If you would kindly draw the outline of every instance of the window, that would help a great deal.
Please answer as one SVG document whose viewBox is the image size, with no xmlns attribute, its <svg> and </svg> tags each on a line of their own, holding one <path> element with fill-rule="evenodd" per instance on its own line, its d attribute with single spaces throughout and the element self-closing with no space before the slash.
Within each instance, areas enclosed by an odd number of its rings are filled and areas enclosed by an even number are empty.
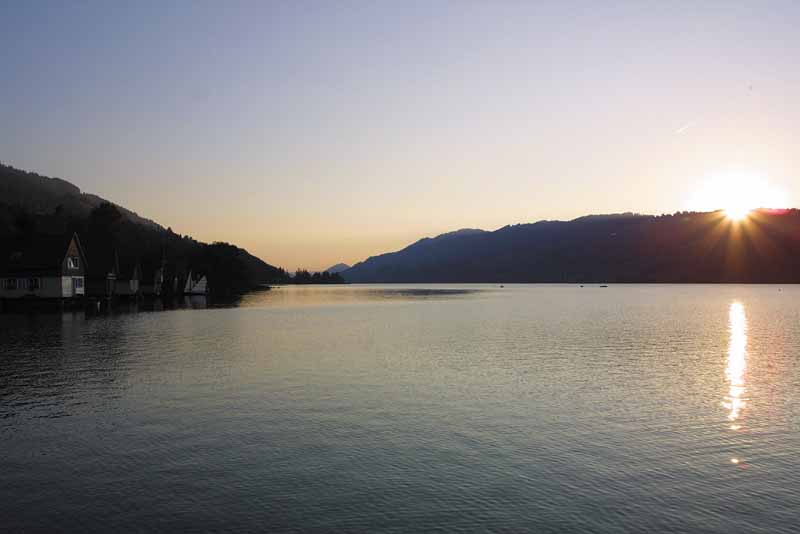
<svg viewBox="0 0 800 534">
<path fill-rule="evenodd" d="M 40 287 L 40 282 L 39 278 L 29 278 L 27 281 L 27 286 L 28 290 L 38 290 Z"/>
<path fill-rule="evenodd" d="M 84 279 L 82 278 L 73 278 L 73 287 L 76 289 L 83 288 L 84 283 Z"/>
<path fill-rule="evenodd" d="M 74 256 L 70 256 L 67 260 L 67 265 L 69 269 L 79 269 L 79 258 Z"/>
<path fill-rule="evenodd" d="M 17 280 L 12 278 L 13 279 L 5 279 L 3 282 L 3 288 L 6 290 L 16 290 L 17 288 Z"/>
</svg>

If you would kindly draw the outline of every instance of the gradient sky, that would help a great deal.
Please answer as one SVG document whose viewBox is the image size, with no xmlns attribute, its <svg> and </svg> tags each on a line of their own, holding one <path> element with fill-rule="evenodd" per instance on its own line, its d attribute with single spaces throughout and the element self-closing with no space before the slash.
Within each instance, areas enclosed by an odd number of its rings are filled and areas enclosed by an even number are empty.
<svg viewBox="0 0 800 534">
<path fill-rule="evenodd" d="M 784 192 L 794 205 L 800 197 L 800 2 L 425 2 L 364 0 L 359 2 L 36 2 L 3 2 L 0 6 L 0 161 L 67 180 L 198 239 L 233 241 L 275 265 L 316 269 L 397 249 L 421 237 L 464 227 L 495 228 L 515 223 L 621 211 L 660 213 L 686 209 L 698 187 L 727 173 L 756 174 Z"/>
</svg>

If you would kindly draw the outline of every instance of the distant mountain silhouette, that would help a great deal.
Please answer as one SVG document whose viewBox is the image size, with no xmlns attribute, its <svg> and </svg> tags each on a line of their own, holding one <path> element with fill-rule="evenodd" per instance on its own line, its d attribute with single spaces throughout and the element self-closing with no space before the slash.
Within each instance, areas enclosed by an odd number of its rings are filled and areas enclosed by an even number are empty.
<svg viewBox="0 0 800 534">
<path fill-rule="evenodd" d="M 235 293 L 266 283 L 289 280 L 288 273 L 250 254 L 245 250 L 227 243 L 206 244 L 176 233 L 123 207 L 95 195 L 84 193 L 68 181 L 38 175 L 0 164 L 0 256 L 21 242 L 29 242 L 40 236 L 77 232 L 91 257 L 111 258 L 116 250 L 122 264 L 160 265 L 165 259 L 169 276 L 179 279 L 190 271 L 207 275 L 211 291 L 218 293 Z"/>
<path fill-rule="evenodd" d="M 722 212 L 699 213 L 687 212 L 658 216 L 632 214 L 592 215 L 569 221 L 546 221 L 504 227 L 495 231 L 463 230 L 421 240 L 400 251 L 372 257 L 341 273 L 348 282 L 607 282 L 701 282 L 800 283 L 800 210 L 756 210 L 744 221 L 737 223 L 726 218 Z"/>
<path fill-rule="evenodd" d="M 332 266 L 326 269 L 325 268 L 325 272 L 329 272 L 330 274 L 334 274 L 342 272 L 350 268 L 350 266 L 346 264 L 342 263 L 338 263 L 338 264 Z"/>
</svg>

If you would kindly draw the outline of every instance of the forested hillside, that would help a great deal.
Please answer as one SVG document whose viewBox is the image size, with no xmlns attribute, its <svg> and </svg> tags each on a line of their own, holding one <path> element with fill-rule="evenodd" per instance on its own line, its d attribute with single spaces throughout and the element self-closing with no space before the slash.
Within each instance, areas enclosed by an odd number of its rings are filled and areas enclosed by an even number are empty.
<svg viewBox="0 0 800 534">
<path fill-rule="evenodd" d="M 697 213 L 685 212 L 659 216 L 627 214 L 582 217 L 571 221 L 545 221 L 504 227 L 492 232 L 463 231 L 421 240 L 400 251 L 372 257 L 341 273 L 350 282 L 699 282 L 800 283 L 800 210 L 756 210 L 743 221 L 732 221 L 721 212 Z"/>
<path fill-rule="evenodd" d="M 211 292 L 227 294 L 243 291 L 264 284 L 285 281 L 289 278 L 286 272 L 265 262 L 234 245 L 226 243 L 203 244 L 187 235 L 180 235 L 126 209 L 94 195 L 83 193 L 74 185 L 64 180 L 45 177 L 0 164 L 0 253 L 6 253 L 14 248 L 15 243 L 30 241 L 42 234 L 78 233 L 89 258 L 89 269 L 101 267 L 111 260 L 116 249 L 121 270 L 129 270 L 138 260 L 146 274 L 166 259 L 167 287 L 171 288 L 170 278 L 184 278 L 189 270 L 207 275 Z"/>
</svg>

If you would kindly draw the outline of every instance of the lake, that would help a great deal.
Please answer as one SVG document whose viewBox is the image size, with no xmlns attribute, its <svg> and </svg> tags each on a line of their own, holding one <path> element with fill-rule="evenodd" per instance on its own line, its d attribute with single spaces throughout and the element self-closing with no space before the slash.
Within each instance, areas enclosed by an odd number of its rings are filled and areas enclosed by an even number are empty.
<svg viewBox="0 0 800 534">
<path fill-rule="evenodd" d="M 613 285 L 609 287 L 567 285 L 286 286 L 250 295 L 227 307 L 87 316 L 80 312 L 0 316 L 0 528 L 5 531 L 324 532 L 797 532 L 800 516 L 800 288 L 795 286 Z"/>
</svg>

